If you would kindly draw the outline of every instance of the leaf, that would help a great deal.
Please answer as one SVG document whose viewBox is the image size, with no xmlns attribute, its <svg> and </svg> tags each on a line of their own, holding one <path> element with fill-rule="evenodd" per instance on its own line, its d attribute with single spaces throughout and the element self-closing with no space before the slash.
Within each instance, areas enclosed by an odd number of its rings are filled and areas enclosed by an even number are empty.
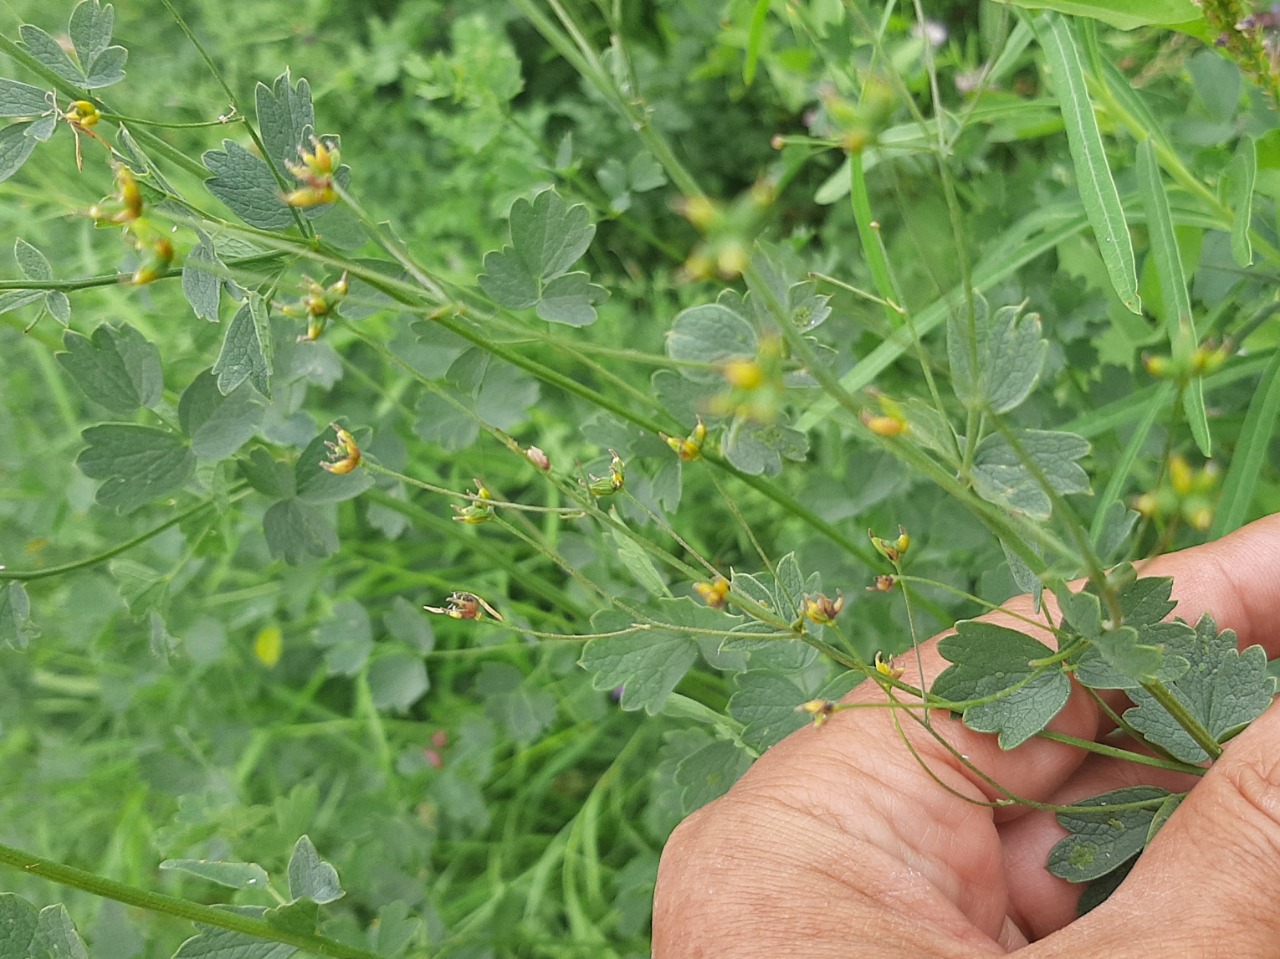
<svg viewBox="0 0 1280 959">
<path fill-rule="evenodd" d="M 1054 875 L 1071 882 L 1080 883 L 1095 880 L 1122 866 L 1140 853 L 1147 843 L 1152 823 L 1170 793 L 1163 788 L 1143 785 L 1114 790 L 1077 802 L 1081 806 L 1112 806 L 1145 801 L 1150 804 L 1133 808 L 1062 812 L 1057 815 L 1058 822 L 1070 833 L 1052 848 L 1046 868 Z"/>
<path fill-rule="evenodd" d="M 508 663 L 483 663 L 476 678 L 475 690 L 484 700 L 486 714 L 500 721 L 507 734 L 521 745 L 532 743 L 556 720 L 556 700 L 549 690 L 514 666 Z"/>
<path fill-rule="evenodd" d="M 722 444 L 722 453 L 732 466 L 750 475 L 777 475 L 782 470 L 782 460 L 804 461 L 809 449 L 808 436 L 781 423 L 763 424 L 739 417 L 733 422 Z"/>
<path fill-rule="evenodd" d="M 1190 631 L 1183 624 L 1168 623 L 1145 627 L 1140 630 L 1132 626 L 1123 626 L 1106 631 L 1087 649 L 1078 662 L 1076 679 L 1083 685 L 1097 689 L 1136 689 L 1146 682 L 1158 681 L 1167 683 L 1176 679 L 1187 671 L 1189 665 L 1185 658 L 1167 653 L 1167 643 L 1181 631 Z"/>
<path fill-rule="evenodd" d="M 270 88 L 260 82 L 255 89 L 256 117 L 267 155 L 283 176 L 287 174 L 288 164 L 299 162 L 299 147 L 310 146 L 309 140 L 314 128 L 314 109 L 308 80 L 300 77 L 296 84 L 291 83 L 290 73 L 288 69 L 276 78 Z"/>
<path fill-rule="evenodd" d="M 688 308 L 677 315 L 667 338 L 666 349 L 668 357 L 680 364 L 692 364 L 678 368 L 682 376 L 697 382 L 718 382 L 722 380 L 721 372 L 713 367 L 728 360 L 752 358 L 757 352 L 758 340 L 754 328 L 740 313 L 726 302 L 718 302 Z"/>
<path fill-rule="evenodd" d="M 42 65 L 62 79 L 75 86 L 83 85 L 85 77 L 79 66 L 71 59 L 56 39 L 42 29 L 34 25 L 23 23 L 19 29 L 20 38 L 28 53 Z"/>
<path fill-rule="evenodd" d="M 1047 9 L 1071 15 L 1094 18 L 1124 31 L 1144 26 L 1184 24 L 1201 19 L 1204 15 L 1194 0 L 996 0 L 999 2 L 1031 10 Z"/>
<path fill-rule="evenodd" d="M 617 526 L 613 526 L 610 531 L 619 559 L 640 585 L 653 596 L 658 597 L 671 595 L 661 575 L 656 568 L 649 556 L 633 537 Z M 614 510 L 611 514 L 618 525 L 624 525 Z"/>
<path fill-rule="evenodd" d="M 540 285 L 513 248 L 508 246 L 499 251 L 493 251 L 486 254 L 483 261 L 484 272 L 479 278 L 479 284 L 485 293 L 499 305 L 514 310 L 523 309 L 536 305 L 540 294 Z"/>
<path fill-rule="evenodd" d="M 1198 622 L 1194 631 L 1171 638 L 1166 645 L 1166 652 L 1184 657 L 1191 667 L 1177 680 L 1167 684 L 1169 691 L 1218 742 L 1254 720 L 1271 704 L 1275 685 L 1267 673 L 1265 650 L 1256 645 L 1238 652 L 1234 630 L 1219 632 L 1212 618 L 1206 614 Z M 1205 752 L 1147 690 L 1135 689 L 1129 693 L 1136 705 L 1124 713 L 1124 718 L 1148 739 L 1184 762 L 1201 763 L 1208 758 Z"/>
<path fill-rule="evenodd" d="M 116 327 L 103 323 L 94 330 L 89 338 L 68 329 L 64 335 L 65 352 L 55 355 L 75 383 L 88 398 L 115 413 L 130 414 L 142 407 L 153 408 L 160 402 L 163 388 L 163 373 L 158 349 L 129 324 Z"/>
<path fill-rule="evenodd" d="M 1252 211 L 1258 164 L 1256 142 L 1251 136 L 1242 136 L 1235 154 L 1225 173 L 1225 185 L 1228 191 L 1227 199 L 1229 207 L 1234 211 L 1231 234 L 1231 247 L 1233 259 L 1243 269 L 1253 265 L 1253 253 L 1250 232 L 1252 225 Z"/>
<path fill-rule="evenodd" d="M 226 887 L 249 889 L 266 889 L 269 881 L 268 875 L 258 863 L 246 863 L 183 859 L 169 859 L 158 864 L 161 870 L 176 871 L 190 874 Z"/>
<path fill-rule="evenodd" d="M 69 324 L 71 315 L 69 298 L 60 290 L 50 290 L 45 293 L 44 300 L 44 307 L 65 329 Z"/>
<path fill-rule="evenodd" d="M 374 660 L 369 665 L 367 680 L 373 705 L 379 710 L 405 713 L 430 689 L 427 670 L 421 656 L 404 651 L 393 651 Z"/>
<path fill-rule="evenodd" d="M 354 676 L 363 669 L 374 647 L 372 626 L 368 612 L 363 605 L 355 600 L 344 600 L 334 605 L 331 618 L 319 626 L 313 636 L 314 643 L 325 650 L 326 665 L 331 675 Z"/>
<path fill-rule="evenodd" d="M 280 499 L 292 497 L 296 494 L 295 474 L 291 464 L 275 460 L 266 450 L 259 447 L 252 450 L 248 458 L 240 460 L 241 472 L 253 488 L 269 497 Z"/>
<path fill-rule="evenodd" d="M 139 618 L 161 604 L 164 600 L 168 590 L 169 578 L 150 567 L 131 559 L 117 559 L 109 562 L 108 569 L 113 579 L 117 582 L 120 593 L 133 616 Z"/>
<path fill-rule="evenodd" d="M 1276 423 L 1280 415 L 1280 351 L 1273 351 L 1250 401 L 1231 462 L 1228 466 L 1209 537 L 1219 538 L 1243 525 L 1250 514 L 1250 509 L 1257 491 L 1264 480 L 1264 465 L 1267 461 L 1270 440 L 1275 434 Z"/>
<path fill-rule="evenodd" d="M 269 551 L 273 558 L 282 558 L 291 565 L 297 565 L 309 557 L 323 558 L 336 552 L 339 545 L 337 534 L 324 516 L 317 508 L 302 503 L 294 496 L 272 504 L 263 517 L 263 528 Z"/>
<path fill-rule="evenodd" d="M 180 436 L 164 429 L 126 424 L 104 424 L 87 428 L 81 434 L 88 446 L 77 457 L 77 464 L 87 477 L 103 481 L 97 492 L 96 501 L 103 506 L 127 513 L 183 487 L 194 473 L 195 459 L 190 449 Z"/>
<path fill-rule="evenodd" d="M 201 234 L 199 242 L 192 249 L 185 260 L 182 271 L 182 288 L 184 296 L 198 318 L 215 323 L 219 321 L 219 312 L 222 278 L 226 273 L 226 269 L 217 256 L 207 236 Z"/>
<path fill-rule="evenodd" d="M 805 581 L 793 551 L 778 560 L 775 571 L 775 587 L 774 591 L 775 607 L 786 622 L 795 622 L 802 616 L 805 605 Z"/>
<path fill-rule="evenodd" d="M 390 610 L 382 615 L 383 622 L 390 635 L 406 646 L 421 653 L 431 652 L 435 645 L 435 638 L 430 619 L 423 614 L 422 609 L 400 596 L 393 598 Z"/>
<path fill-rule="evenodd" d="M 688 814 L 724 794 L 752 764 L 752 759 L 742 748 L 729 741 L 717 741 L 703 747 L 681 761 L 675 770 L 675 784 L 682 788 L 681 799 L 684 813 Z"/>
<path fill-rule="evenodd" d="M 544 320 L 576 327 L 583 327 L 594 323 L 598 317 L 594 305 L 605 300 L 609 294 L 603 287 L 590 283 L 588 274 L 584 272 L 573 272 L 555 278 L 546 283 L 536 307 L 537 315 Z"/>
<path fill-rule="evenodd" d="M 294 901 L 304 899 L 319 904 L 333 902 L 345 895 L 340 883 L 336 869 L 329 863 L 321 860 L 317 851 L 307 835 L 303 835 L 297 841 L 287 869 L 290 895 Z"/>
<path fill-rule="evenodd" d="M 320 434 L 311 440 L 299 457 L 295 466 L 295 484 L 298 498 L 301 502 L 314 505 L 342 501 L 356 497 L 373 485 L 374 478 L 370 471 L 359 469 L 346 474 L 331 473 L 320 466 L 330 458 L 325 434 Z"/>
<path fill-rule="evenodd" d="M 1085 588 L 1073 593 L 1063 583 L 1054 587 L 1054 593 L 1058 601 L 1060 611 L 1066 623 L 1075 631 L 1087 639 L 1096 639 L 1102 632 L 1102 619 L 1101 602 L 1097 594 Z"/>
<path fill-rule="evenodd" d="M 959 311 L 952 313 L 947 326 L 947 341 L 953 389 L 958 399 L 969 409 L 1001 413 L 1014 409 L 1025 400 L 1037 381 L 1047 352 L 1048 342 L 1042 338 L 1039 314 L 1032 313 L 1022 318 L 1020 306 L 1003 306 L 992 316 L 985 299 L 974 293 L 974 330 Z"/>
<path fill-rule="evenodd" d="M 23 239 L 19 237 L 15 242 L 14 254 L 21 272 L 26 279 L 43 282 L 52 281 L 52 270 L 46 257 L 34 246 Z"/>
<path fill-rule="evenodd" d="M 20 122 L 9 125 L 0 131 L 0 181 L 6 180 L 15 174 L 27 160 L 33 151 L 37 142 L 36 138 L 26 135 L 32 124 L 27 122 Z"/>
<path fill-rule="evenodd" d="M 591 675 L 594 689 L 610 690 L 622 687 L 621 707 L 626 710 L 644 709 L 649 715 L 657 715 L 674 688 L 693 664 L 697 656 L 697 643 L 688 636 L 661 630 L 646 630 L 617 636 L 604 636 L 587 641 L 579 662 Z M 625 620 L 619 625 L 617 617 L 598 613 L 592 620 L 593 632 L 608 632 L 630 626 Z"/>
<path fill-rule="evenodd" d="M 251 299 L 239 308 L 228 327 L 218 358 L 211 371 L 217 378 L 218 389 L 226 396 L 247 380 L 264 396 L 270 396 L 270 380 L 272 372 L 269 356 L 269 337 L 265 336 L 260 323 L 256 322 Z"/>
<path fill-rule="evenodd" d="M 1072 27 L 1067 20 L 1056 14 L 1047 14 L 1038 33 L 1053 80 L 1054 89 L 1063 117 L 1081 199 L 1114 290 L 1126 309 L 1141 316 L 1142 305 L 1137 290 L 1138 283 L 1134 253 L 1119 195 L 1106 160 L 1105 150 L 1086 84 L 1083 67 Z"/>
<path fill-rule="evenodd" d="M 30 604 L 28 595 L 23 584 L 15 580 L 0 588 L 0 642 L 16 650 L 25 650 L 30 642 L 40 635 L 40 628 L 30 620 Z"/>
<path fill-rule="evenodd" d="M 544 281 L 562 275 L 583 256 L 595 234 L 595 225 L 591 224 L 588 210 L 584 204 L 568 205 L 553 188 L 537 193 L 532 203 L 522 197 L 514 203 L 509 217 L 512 245 L 531 275 Z"/>
<path fill-rule="evenodd" d="M 41 909 L 38 916 L 36 931 L 29 955 L 33 959 L 88 959 L 89 954 L 64 905 L 58 902 Z M 3 954 L 3 945 L 0 939 L 0 954 Z"/>
<path fill-rule="evenodd" d="M 989 702 L 972 705 L 963 710 L 963 724 L 978 732 L 997 733 L 1000 747 L 1007 750 L 1018 746 L 1046 727 L 1067 702 L 1071 687 L 1070 681 L 1057 666 L 1033 667 L 1029 663 L 1054 655 L 1047 646 L 1019 632 L 983 621 L 961 621 L 956 624 L 956 633 L 941 640 L 937 650 L 952 664 L 938 676 L 931 688 L 932 695 L 954 702 L 992 698 Z"/>
<path fill-rule="evenodd" d="M 256 432 L 266 409 L 259 395 L 244 383 L 225 396 L 219 389 L 211 369 L 200 372 L 182 395 L 178 409 L 180 427 L 191 441 L 192 449 L 197 458 L 216 461 L 233 456 Z"/>
<path fill-rule="evenodd" d="M 285 230 L 296 225 L 297 221 L 293 211 L 283 201 L 282 188 L 265 161 L 249 152 L 232 140 L 223 140 L 221 150 L 207 150 L 200 159 L 213 176 L 205 182 L 206 188 L 247 224 L 262 230 L 274 231 Z"/>
<path fill-rule="evenodd" d="M 856 673 L 844 673 L 818 690 L 797 684 L 797 674 L 783 674 L 771 669 L 753 668 L 734 677 L 735 690 L 728 704 L 729 715 L 745 724 L 741 734 L 742 742 L 761 751 L 775 744 L 792 732 L 811 722 L 811 717 L 797 711 L 796 706 L 815 698 L 838 701 L 861 679 Z"/>
<path fill-rule="evenodd" d="M 68 32 L 77 55 L 84 78 L 80 84 L 87 89 L 99 89 L 124 80 L 124 68 L 128 54 L 124 47 L 110 45 L 113 27 L 113 9 L 111 5 L 100 6 L 97 0 L 83 0 L 73 11 L 69 23 Z"/>
<path fill-rule="evenodd" d="M 43 90 L 37 87 L 6 78 L 0 78 L 0 117 L 15 117 L 32 118 L 42 116 L 49 113 L 54 109 L 51 100 L 51 91 Z"/>
<path fill-rule="evenodd" d="M 298 951 L 296 946 L 270 941 L 245 933 L 199 923 L 195 923 L 197 934 L 181 944 L 171 959 L 287 959 Z M 273 919 L 286 909 L 268 910 L 259 906 L 217 906 L 232 913 L 265 921 L 274 925 Z"/>
<path fill-rule="evenodd" d="M 1023 513 L 1033 519 L 1047 521 L 1051 514 L 1051 502 L 1036 476 L 1022 461 L 1018 453 L 1004 436 L 991 433 L 978 444 L 972 476 L 973 488 L 983 499 Z M 1012 434 L 1022 453 L 1029 458 L 1053 490 L 1059 494 L 1088 492 L 1088 476 L 1076 462 L 1090 451 L 1089 443 L 1077 435 L 1060 431 L 1015 430 Z"/>
</svg>

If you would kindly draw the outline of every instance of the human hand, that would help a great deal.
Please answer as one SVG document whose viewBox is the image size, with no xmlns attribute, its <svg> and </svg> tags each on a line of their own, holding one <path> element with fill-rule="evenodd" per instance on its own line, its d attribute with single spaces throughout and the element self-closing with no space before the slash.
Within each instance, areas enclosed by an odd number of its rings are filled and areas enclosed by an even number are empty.
<svg viewBox="0 0 1280 959">
<path fill-rule="evenodd" d="M 1019 951 L 1028 958 L 1280 956 L 1280 707 L 1274 705 L 1228 745 L 1218 763 L 1199 781 L 1037 738 L 1005 753 L 992 736 L 974 733 L 949 716 L 931 713 L 935 728 L 980 770 L 1013 793 L 1044 803 L 1068 804 L 1107 790 L 1142 783 L 1192 790 L 1111 898 L 1082 918 L 1075 918 L 1080 889 L 1045 870 L 1047 852 L 1064 834 L 1051 812 L 976 804 L 942 787 L 929 773 L 963 796 L 986 803 L 999 794 L 915 724 L 903 722 L 900 734 L 888 709 L 843 709 L 820 726 L 801 729 L 765 753 L 728 794 L 693 814 L 673 832 L 660 864 L 653 925 L 653 959 L 785 959 L 789 957 L 968 957 Z M 1257 643 L 1273 658 L 1280 650 L 1280 516 L 1271 516 L 1212 544 L 1161 557 L 1140 569 L 1140 576 L 1174 576 L 1175 614 L 1193 623 L 1206 611 L 1223 627 L 1236 630 L 1242 647 Z M 1111 726 L 1092 700 L 1078 688 L 1050 728 L 1082 739 L 1105 737 Z M 934 639 L 921 647 L 926 683 L 945 669 Z M 879 686 L 863 682 L 846 701 L 885 702 Z M 914 656 L 905 656 L 905 682 L 921 682 Z M 904 732 L 928 765 L 927 772 L 901 742 Z"/>
</svg>

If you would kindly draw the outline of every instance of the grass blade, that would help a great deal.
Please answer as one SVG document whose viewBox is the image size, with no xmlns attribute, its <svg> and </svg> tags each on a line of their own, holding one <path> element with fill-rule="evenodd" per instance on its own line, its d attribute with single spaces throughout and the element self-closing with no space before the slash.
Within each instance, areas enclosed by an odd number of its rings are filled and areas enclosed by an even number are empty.
<svg viewBox="0 0 1280 959">
<path fill-rule="evenodd" d="M 1184 270 L 1152 140 L 1147 138 L 1138 145 L 1139 190 L 1147 220 L 1152 255 L 1163 299 L 1162 312 L 1174 355 L 1198 344 Z M 1205 406 L 1203 380 L 1197 376 L 1188 383 L 1183 396 L 1183 405 L 1192 435 L 1202 454 L 1208 457 L 1211 451 L 1211 435 Z"/>
<path fill-rule="evenodd" d="M 1134 463 L 1147 440 L 1161 411 L 1166 408 L 1173 397 L 1174 387 L 1172 383 L 1162 383 L 1154 395 L 1147 400 L 1145 411 L 1139 424 L 1130 438 L 1118 460 L 1111 466 L 1111 475 L 1105 488 L 1098 499 L 1090 532 L 1090 540 L 1097 546 L 1100 542 L 1104 532 L 1109 511 L 1113 503 L 1119 500 Z"/>
<path fill-rule="evenodd" d="M 759 55 L 764 35 L 764 29 L 772 0 L 757 0 L 750 22 L 746 55 L 743 71 L 743 78 L 745 85 L 750 86 L 753 82 L 758 67 Z"/>
<path fill-rule="evenodd" d="M 1217 538 L 1243 525 L 1249 515 L 1249 509 L 1263 474 L 1269 447 L 1280 412 L 1280 350 L 1272 354 L 1249 406 L 1231 464 L 1228 468 L 1210 536 Z"/>
<path fill-rule="evenodd" d="M 1096 238 L 1114 290 L 1125 307 L 1135 314 L 1141 314 L 1135 258 L 1119 195 L 1106 160 L 1102 138 L 1088 93 L 1080 53 L 1070 24 L 1060 16 L 1048 15 L 1042 23 L 1038 35 L 1054 80 L 1055 91 L 1062 113 L 1083 206 Z"/>
<path fill-rule="evenodd" d="M 1255 140 L 1246 136 L 1241 138 L 1236 154 L 1228 168 L 1230 187 L 1228 202 L 1235 214 L 1232 222 L 1231 245 L 1233 258 L 1238 266 L 1245 269 L 1253 264 L 1253 252 L 1250 234 L 1252 223 L 1252 206 L 1257 170 L 1257 156 Z"/>
</svg>

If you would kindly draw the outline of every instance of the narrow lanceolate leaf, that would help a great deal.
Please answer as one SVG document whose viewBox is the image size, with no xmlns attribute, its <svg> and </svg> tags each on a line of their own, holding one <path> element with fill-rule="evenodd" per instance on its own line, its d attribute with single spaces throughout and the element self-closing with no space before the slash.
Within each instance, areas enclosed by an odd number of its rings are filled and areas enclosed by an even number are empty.
<svg viewBox="0 0 1280 959">
<path fill-rule="evenodd" d="M 953 664 L 939 675 L 930 689 L 932 695 L 956 703 L 982 699 L 987 701 L 963 708 L 963 722 L 977 732 L 997 733 L 1000 748 L 1013 749 L 1046 727 L 1066 703 L 1071 687 L 1070 680 L 1056 667 L 1034 667 L 1030 663 L 1054 655 L 1047 646 L 1019 632 L 982 621 L 962 621 L 956 624 L 957 634 L 942 639 L 937 647 L 942 656 Z"/>
<path fill-rule="evenodd" d="M 697 643 L 689 636 L 662 630 L 648 630 L 640 632 L 592 639 L 585 646 L 579 662 L 591 675 L 594 688 L 602 690 L 622 689 L 621 706 L 627 710 L 644 709 L 650 716 L 658 713 L 674 688 L 693 664 L 697 656 Z M 631 624 L 625 617 L 605 611 L 592 618 L 594 632 L 611 632 L 626 628 Z"/>
<path fill-rule="evenodd" d="M 974 490 L 984 499 L 1019 511 L 1034 519 L 1047 520 L 1051 514 L 1051 498 L 1041 484 L 1041 477 L 1058 495 L 1085 492 L 1089 489 L 1088 476 L 1077 463 L 1090 449 L 1088 442 L 1073 433 L 1035 430 L 1016 430 L 1011 434 L 1016 447 L 1005 436 L 994 434 L 985 437 L 978 446 L 972 477 Z M 1035 472 L 1023 460 L 1024 455 L 1035 466 Z"/>
<path fill-rule="evenodd" d="M 1252 137 L 1246 136 L 1241 138 L 1236 154 L 1228 168 L 1226 181 L 1229 189 L 1227 201 L 1234 213 L 1231 235 L 1231 246 L 1233 258 L 1241 268 L 1247 268 L 1254 262 L 1250 232 L 1252 225 L 1252 208 L 1257 172 L 1257 159 L 1256 142 Z"/>
<path fill-rule="evenodd" d="M 33 123 L 27 122 L 20 122 L 9 125 L 0 131 L 0 181 L 6 180 L 17 172 L 30 156 L 37 142 L 36 138 L 26 135 Z"/>
<path fill-rule="evenodd" d="M 1083 67 L 1072 28 L 1067 20 L 1056 14 L 1049 14 L 1042 20 L 1039 36 L 1053 80 L 1054 89 L 1063 117 L 1081 199 L 1113 287 L 1121 302 L 1133 313 L 1141 313 L 1135 257 L 1120 198 L 1106 160 L 1105 149 L 1087 89 Z"/>
<path fill-rule="evenodd" d="M 47 91 L 31 85 L 5 78 L 0 78 L 0 117 L 21 117 L 32 118 L 41 116 L 53 110 L 51 91 Z"/>
<path fill-rule="evenodd" d="M 135 412 L 141 407 L 152 407 L 160 401 L 163 388 L 163 374 L 158 350 L 135 329 L 127 324 L 115 327 L 105 323 L 97 327 L 89 338 L 69 329 L 64 335 L 65 352 L 57 354 L 57 358 L 77 385 L 88 398 L 116 413 L 127 414 Z"/>
<path fill-rule="evenodd" d="M 1076 16 L 1095 18 L 1105 23 L 1123 30 L 1129 30 L 1144 26 L 1186 24 L 1204 18 L 1197 0 L 996 0 L 999 2 L 1032 10 L 1049 9 Z"/>
<path fill-rule="evenodd" d="M 1167 685 L 1172 694 L 1203 727 L 1219 742 L 1238 731 L 1260 715 L 1272 701 L 1276 686 L 1266 671 L 1266 654 L 1261 646 L 1253 646 L 1238 652 L 1235 632 L 1227 629 L 1219 633 L 1213 619 L 1205 614 L 1192 632 L 1166 642 L 1166 652 L 1183 656 L 1191 665 L 1182 677 Z M 1147 690 L 1137 689 L 1129 693 L 1136 705 L 1125 713 L 1125 719 L 1152 742 L 1182 761 L 1199 764 L 1208 758 L 1204 750 Z"/>
<path fill-rule="evenodd" d="M 252 313 L 251 304 L 247 302 L 237 311 L 228 327 L 219 356 L 211 371 L 217 378 L 218 389 L 226 396 L 247 380 L 264 396 L 270 396 L 270 379 L 272 371 L 269 362 L 269 337 L 263 337 Z"/>
<path fill-rule="evenodd" d="M 1270 440 L 1275 434 L 1277 421 L 1280 417 L 1280 351 L 1274 351 L 1269 360 L 1251 400 L 1232 459 L 1226 473 L 1210 536 L 1218 538 L 1240 527 L 1250 516 L 1252 503 L 1264 474 L 1263 467 L 1267 459 Z"/>
<path fill-rule="evenodd" d="M 30 607 L 29 598 L 23 584 L 17 581 L 12 581 L 0 589 L 0 643 L 18 650 L 25 649 L 33 639 L 39 636 L 41 630 L 30 620 Z"/>
<path fill-rule="evenodd" d="M 195 459 L 190 449 L 181 437 L 166 430 L 128 424 L 104 424 L 85 429 L 82 435 L 88 446 L 77 458 L 77 464 L 87 477 L 103 480 L 95 499 L 102 505 L 126 513 L 181 488 L 194 473 Z"/>
<path fill-rule="evenodd" d="M 1170 795 L 1167 790 L 1153 786 L 1134 786 L 1108 792 L 1077 802 L 1082 807 L 1112 807 L 1142 802 L 1141 806 L 1117 809 L 1111 808 L 1058 813 L 1058 821 L 1070 834 L 1056 844 L 1049 855 L 1048 868 L 1051 873 L 1067 881 L 1079 883 L 1095 880 L 1122 866 L 1142 851 L 1148 840 L 1153 822 Z"/>
<path fill-rule="evenodd" d="M 985 299 L 975 292 L 973 323 L 958 311 L 948 319 L 947 339 L 953 389 L 958 399 L 968 408 L 1000 413 L 1014 409 L 1025 400 L 1039 377 L 1049 343 L 1041 335 L 1041 322 L 1038 314 L 1021 315 L 1021 306 L 1003 306 L 992 315 Z"/>
<path fill-rule="evenodd" d="M 1175 355 L 1179 349 L 1179 344 L 1198 342 L 1184 270 L 1164 189 L 1151 140 L 1147 138 L 1138 147 L 1138 167 L 1141 196 L 1148 223 L 1151 250 L 1162 295 L 1162 313 Z M 1196 377 L 1189 382 L 1183 396 L 1184 407 L 1192 434 L 1203 455 L 1210 456 L 1211 438 L 1204 400 L 1202 378 Z"/>
</svg>

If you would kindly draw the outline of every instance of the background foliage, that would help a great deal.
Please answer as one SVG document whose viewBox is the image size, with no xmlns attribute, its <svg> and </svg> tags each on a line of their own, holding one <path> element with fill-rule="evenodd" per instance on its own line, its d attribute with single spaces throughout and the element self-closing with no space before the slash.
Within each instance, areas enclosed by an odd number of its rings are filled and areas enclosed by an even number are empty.
<svg viewBox="0 0 1280 959">
<path fill-rule="evenodd" d="M 102 146 L 82 134 L 83 172 L 66 121 L 0 189 L 0 220 L 14 250 L 0 307 L 0 560 L 13 578 L 0 595 L 0 841 L 122 882 L 196 901 L 268 906 L 328 901 L 328 861 L 347 892 L 322 910 L 322 933 L 391 956 L 643 956 L 657 852 L 681 815 L 720 794 L 760 751 L 806 720 L 793 706 L 852 684 L 810 646 L 710 636 L 728 626 L 693 585 L 721 571 L 742 595 L 800 618 L 806 595 L 846 593 L 842 639 L 864 661 L 907 645 L 1016 592 L 1039 545 L 1019 517 L 1077 526 L 1106 562 L 1187 544 L 1280 507 L 1272 432 L 1277 411 L 1274 208 L 1280 182 L 1274 103 L 1200 35 L 1036 20 L 998 3 L 929 3 L 926 31 L 911 8 L 836 3 L 581 3 L 565 11 L 598 61 L 576 60 L 550 3 L 433 1 L 184 3 L 178 7 L 221 79 L 160 4 L 118 4 L 113 39 L 129 50 L 123 78 L 101 92 L 155 162 L 144 196 L 177 254 L 155 283 L 129 285 L 157 237 L 121 242 L 84 213 L 117 190 Z M 404 274 L 342 208 L 309 221 L 327 246 L 303 242 L 271 181 L 243 200 L 256 155 L 240 118 L 262 126 L 267 155 L 293 163 L 298 135 L 273 139 L 264 111 L 299 117 L 306 78 L 320 135 L 340 136 L 345 183 L 390 244 L 427 267 L 456 310 L 396 294 Z M 171 956 L 191 927 L 8 871 L 0 887 L 41 905 L 63 900 L 96 957 Z M 625 491 L 575 515 L 499 510 L 500 522 L 454 523 L 480 482 L 500 501 L 573 510 L 579 479 L 609 476 L 612 450 L 625 465 Z M 318 342 L 296 342 L 305 324 L 280 308 L 339 281 L 343 259 L 365 270 Z M 909 529 L 913 603 L 862 588 L 889 570 L 864 535 Z M 320 470 L 334 420 L 352 429 L 372 468 L 337 477 Z M 11 3 L 0 33 L 18 40 L 20 22 L 64 35 L 70 8 Z M 428 616 L 458 589 L 494 603 L 507 624 Z M 683 462 L 658 434 L 692 438 L 699 411 L 711 429 L 703 457 Z M 640 607 L 681 628 L 583 641 L 546 638 L 627 631 Z M 1131 290 L 1097 226 L 1100 216 L 1133 251 Z M 1089 84 L 1070 90 L 1065 57 L 1082 49 Z M 201 875 L 197 861 L 261 864 L 261 870 Z M 1091 187 L 1078 152 L 1094 143 L 1102 172 Z M 940 475 L 908 468 L 903 448 L 942 463 Z M 866 427 L 878 418 L 911 425 L 905 441 Z M 780 309 L 800 339 L 777 336 L 766 318 Z M 547 453 L 551 480 L 520 453 L 531 444 Z M 241 221 L 294 236 L 288 244 L 245 230 Z M 11 58 L 3 75 L 46 87 Z M 936 481 L 961 474 L 968 501 Z M 1052 489 L 1024 468 L 1028 448 Z"/>
</svg>

